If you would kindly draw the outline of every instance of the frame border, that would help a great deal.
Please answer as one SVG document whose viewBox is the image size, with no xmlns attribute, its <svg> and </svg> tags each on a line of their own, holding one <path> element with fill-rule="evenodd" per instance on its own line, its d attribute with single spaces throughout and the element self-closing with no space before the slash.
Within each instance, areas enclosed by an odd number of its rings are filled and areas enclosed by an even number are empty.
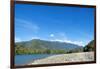
<svg viewBox="0 0 100 69">
<path fill-rule="evenodd" d="M 51 3 L 47 2 L 43 2 L 29 1 L 17 1 L 11 0 L 10 3 L 10 17 L 11 15 L 10 19 L 11 23 L 10 24 L 10 50 L 11 48 L 10 53 L 10 67 L 11 69 L 18 68 L 22 68 L 37 67 L 52 66 L 68 65 L 75 65 L 80 64 L 78 65 L 83 64 L 89 64 L 96 63 L 96 6 L 94 5 L 86 5 L 76 4 L 72 4 L 58 3 L 53 3 L 49 2 Z M 16 66 L 14 64 L 15 53 L 14 55 L 14 17 L 15 13 L 14 15 L 15 9 L 15 4 L 24 4 L 39 5 L 43 5 L 58 6 L 66 6 L 75 7 L 79 7 L 94 8 L 95 9 L 94 14 L 94 37 L 95 43 L 94 41 L 95 46 L 94 55 L 94 61 L 90 61 L 78 62 L 62 63 L 49 64 L 45 64 L 31 65 Z"/>
</svg>

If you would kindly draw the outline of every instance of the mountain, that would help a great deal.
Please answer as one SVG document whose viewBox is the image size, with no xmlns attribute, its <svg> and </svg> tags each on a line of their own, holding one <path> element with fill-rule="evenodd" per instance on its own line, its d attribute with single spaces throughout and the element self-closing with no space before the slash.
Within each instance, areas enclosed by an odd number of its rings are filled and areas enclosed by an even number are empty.
<svg viewBox="0 0 100 69">
<path fill-rule="evenodd" d="M 72 43 L 58 42 L 58 41 L 46 41 L 46 40 L 34 39 L 29 41 L 24 41 L 24 42 L 17 42 L 17 43 L 15 43 L 15 50 L 16 50 L 16 52 L 18 52 L 23 50 L 24 51 L 27 52 L 28 50 L 31 50 L 32 53 L 34 51 L 36 52 L 37 49 L 38 52 L 41 52 L 41 51 L 43 52 L 46 53 L 47 51 L 49 51 L 49 53 L 51 53 L 51 50 L 54 53 L 56 52 L 56 53 L 61 53 L 62 52 L 62 53 L 65 53 L 65 52 L 76 52 L 76 51 L 79 51 L 80 52 L 80 51 L 83 51 L 83 47 L 82 46 L 78 46 L 79 45 L 71 44 Z M 26 50 L 27 50 L 27 51 Z"/>
<path fill-rule="evenodd" d="M 94 51 L 95 47 L 94 49 L 94 40 L 90 41 L 84 48 L 84 51 L 87 51 L 85 52 L 90 51 Z"/>
</svg>

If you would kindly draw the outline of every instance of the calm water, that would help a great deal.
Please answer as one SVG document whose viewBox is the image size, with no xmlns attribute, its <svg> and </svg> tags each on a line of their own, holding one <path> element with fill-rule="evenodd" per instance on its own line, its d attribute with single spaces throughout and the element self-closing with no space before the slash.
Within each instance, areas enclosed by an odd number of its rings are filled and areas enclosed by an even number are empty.
<svg viewBox="0 0 100 69">
<path fill-rule="evenodd" d="M 54 55 L 55 54 L 35 54 L 31 55 L 16 55 L 15 58 L 15 65 L 27 64 L 37 59 L 39 59 L 47 57 Z"/>
</svg>

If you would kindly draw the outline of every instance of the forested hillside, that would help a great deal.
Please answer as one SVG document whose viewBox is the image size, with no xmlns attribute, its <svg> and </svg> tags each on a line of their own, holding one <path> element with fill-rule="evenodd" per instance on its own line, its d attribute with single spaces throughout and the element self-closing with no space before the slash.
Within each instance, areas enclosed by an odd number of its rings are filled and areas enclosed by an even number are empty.
<svg viewBox="0 0 100 69">
<path fill-rule="evenodd" d="M 84 49 L 85 52 L 92 51 L 94 51 L 95 47 L 94 49 L 94 40 L 93 40 L 85 46 Z"/>
<path fill-rule="evenodd" d="M 78 52 L 82 52 L 83 51 L 83 47 L 81 46 L 76 45 L 74 44 L 62 42 L 54 41 L 47 41 L 38 39 L 34 39 L 29 41 L 19 42 L 15 43 L 15 54 L 55 54 L 68 53 Z"/>
</svg>

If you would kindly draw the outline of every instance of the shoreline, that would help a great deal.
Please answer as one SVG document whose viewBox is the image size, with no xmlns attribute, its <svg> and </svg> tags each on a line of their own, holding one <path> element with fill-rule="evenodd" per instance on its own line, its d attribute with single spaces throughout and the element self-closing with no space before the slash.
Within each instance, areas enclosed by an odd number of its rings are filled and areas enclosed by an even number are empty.
<svg viewBox="0 0 100 69">
<path fill-rule="evenodd" d="M 28 64 L 26 65 L 35 65 L 38 64 L 36 65 L 41 64 L 46 64 L 59 63 L 63 63 L 76 62 L 81 62 L 90 61 L 94 61 L 94 52 L 80 52 L 82 53 L 78 53 L 64 54 L 59 54 L 48 57 L 40 59 L 35 60 Z"/>
</svg>

